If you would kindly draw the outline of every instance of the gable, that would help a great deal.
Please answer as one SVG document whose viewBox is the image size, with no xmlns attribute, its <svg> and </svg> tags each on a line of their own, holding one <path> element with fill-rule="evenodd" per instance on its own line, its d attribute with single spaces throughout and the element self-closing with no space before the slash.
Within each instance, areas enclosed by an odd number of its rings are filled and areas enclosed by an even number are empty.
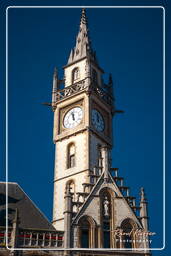
<svg viewBox="0 0 171 256">
<path fill-rule="evenodd" d="M 129 218 L 136 222 L 139 227 L 143 227 L 135 214 L 133 210 L 127 201 L 124 197 L 119 188 L 115 182 L 110 174 L 109 173 L 109 178 L 107 183 L 105 183 L 104 178 L 104 173 L 103 173 L 92 190 L 90 194 L 87 198 L 80 210 L 75 217 L 72 224 L 77 225 L 79 221 L 80 218 L 85 215 L 87 216 L 91 216 L 93 218 L 97 225 L 100 225 L 101 215 L 102 214 L 100 208 L 100 194 L 103 189 L 108 189 L 109 191 L 110 189 L 113 194 L 114 205 L 114 209 L 115 227 L 119 227 L 124 219 Z"/>
</svg>

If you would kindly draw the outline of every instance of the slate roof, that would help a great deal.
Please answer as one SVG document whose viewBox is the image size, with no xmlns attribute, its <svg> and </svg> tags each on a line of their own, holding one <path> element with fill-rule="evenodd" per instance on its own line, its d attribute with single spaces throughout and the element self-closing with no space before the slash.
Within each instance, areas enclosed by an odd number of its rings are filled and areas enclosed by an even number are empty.
<svg viewBox="0 0 171 256">
<path fill-rule="evenodd" d="M 12 221 L 14 218 L 16 208 L 18 209 L 19 219 L 19 227 L 24 229 L 25 228 L 42 229 L 55 230 L 55 229 L 51 223 L 44 215 L 36 206 L 31 200 L 28 196 L 17 183 L 13 183 L 9 182 L 8 185 L 8 220 L 9 226 L 12 226 Z M 5 226 L 6 214 L 6 183 L 4 182 L 0 182 L 0 226 Z"/>
</svg>

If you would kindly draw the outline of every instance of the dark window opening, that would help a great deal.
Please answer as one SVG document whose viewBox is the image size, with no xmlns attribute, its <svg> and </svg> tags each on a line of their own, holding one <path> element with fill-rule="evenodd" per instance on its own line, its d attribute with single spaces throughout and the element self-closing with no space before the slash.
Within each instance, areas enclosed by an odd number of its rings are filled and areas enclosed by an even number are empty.
<svg viewBox="0 0 171 256">
<path fill-rule="evenodd" d="M 81 247 L 84 248 L 89 248 L 89 230 L 88 229 L 86 230 L 85 228 L 83 231 L 82 229 L 81 243 Z"/>
<path fill-rule="evenodd" d="M 86 217 L 83 217 L 81 220 L 79 226 L 80 224 L 81 231 L 80 244 L 81 248 L 90 248 L 90 224 Z"/>
<path fill-rule="evenodd" d="M 75 145 L 73 142 L 71 145 L 70 143 L 67 149 L 68 153 L 66 154 L 68 154 L 67 167 L 67 168 L 71 168 L 75 166 L 76 163 L 75 158 Z"/>
<path fill-rule="evenodd" d="M 125 235 L 123 239 L 124 243 L 124 248 L 132 248 L 132 240 L 131 236 L 127 235 Z"/>
<path fill-rule="evenodd" d="M 104 222 L 103 225 L 103 232 L 104 244 L 104 248 L 110 248 L 110 223 L 108 222 Z"/>
<path fill-rule="evenodd" d="M 73 154 L 74 155 L 70 155 L 69 164 L 69 168 L 71 168 L 75 166 L 75 155 Z"/>
</svg>

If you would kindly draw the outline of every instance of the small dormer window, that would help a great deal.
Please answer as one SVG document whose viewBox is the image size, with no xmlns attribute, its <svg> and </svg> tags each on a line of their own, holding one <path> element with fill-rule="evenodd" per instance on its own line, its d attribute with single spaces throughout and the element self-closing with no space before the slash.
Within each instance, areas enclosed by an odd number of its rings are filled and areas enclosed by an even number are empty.
<svg viewBox="0 0 171 256">
<path fill-rule="evenodd" d="M 73 82 L 77 81 L 80 77 L 80 75 L 79 68 L 75 68 L 72 73 L 72 82 Z"/>
</svg>

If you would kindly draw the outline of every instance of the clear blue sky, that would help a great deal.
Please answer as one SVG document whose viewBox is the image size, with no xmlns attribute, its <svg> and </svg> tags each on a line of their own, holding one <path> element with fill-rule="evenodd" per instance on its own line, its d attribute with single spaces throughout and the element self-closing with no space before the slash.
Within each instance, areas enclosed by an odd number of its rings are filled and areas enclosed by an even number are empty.
<svg viewBox="0 0 171 256">
<path fill-rule="evenodd" d="M 162 9 L 95 9 L 87 9 L 90 33 L 93 47 L 96 51 L 100 65 L 105 71 L 104 79 L 106 80 L 109 73 L 112 73 L 114 82 L 114 90 L 117 108 L 126 112 L 115 116 L 113 123 L 114 147 L 112 152 L 113 162 L 113 167 L 119 167 L 119 174 L 125 178 L 125 184 L 131 187 L 131 193 L 139 198 L 139 190 L 142 185 L 145 189 L 149 203 L 150 231 L 158 233 L 153 239 L 153 247 L 162 247 L 162 230 L 163 224 L 162 205 L 163 187 L 162 183 L 163 171 L 163 161 L 162 157 L 163 147 L 162 135 L 163 131 L 163 111 L 162 106 L 163 100 L 162 43 Z M 53 113 L 49 107 L 45 107 L 41 103 L 51 101 L 52 80 L 53 70 L 56 65 L 62 78 L 63 73 L 62 68 L 67 62 L 71 48 L 74 46 L 80 18 L 80 9 L 9 9 L 9 93 L 8 97 L 9 105 L 9 181 L 16 181 L 51 221 L 52 213 L 53 180 L 54 164 L 54 147 L 52 139 L 53 123 Z M 16 1 L 17 5 L 31 5 L 33 1 Z M 0 6 L 3 14 L 5 4 L 14 5 L 14 2 L 6 1 Z M 56 1 L 42 1 L 41 4 L 56 5 Z M 161 5 L 162 1 L 148 1 L 148 4 Z M 117 5 L 118 1 L 108 1 L 108 5 Z M 88 5 L 89 1 L 79 1 L 80 5 Z M 4 32 L 5 24 L 4 16 L 1 16 L 2 22 Z M 141 1 L 141 5 L 146 5 L 147 1 Z M 1 43 L 5 48 L 5 37 Z M 120 1 L 124 4 L 128 5 L 128 1 Z M 0 100 L 5 104 L 4 96 Z M 98 6 L 97 1 L 91 2 Z M 72 4 L 65 0 L 65 4 Z M 129 2 L 135 5 L 136 1 Z M 2 87 L 2 96 L 5 92 Z M 34 3 L 40 5 L 40 1 Z M 5 180 L 4 174 L 1 180 Z M 4 146 L 4 136 L 2 142 Z M 1 166 L 4 168 L 5 162 Z"/>
</svg>

